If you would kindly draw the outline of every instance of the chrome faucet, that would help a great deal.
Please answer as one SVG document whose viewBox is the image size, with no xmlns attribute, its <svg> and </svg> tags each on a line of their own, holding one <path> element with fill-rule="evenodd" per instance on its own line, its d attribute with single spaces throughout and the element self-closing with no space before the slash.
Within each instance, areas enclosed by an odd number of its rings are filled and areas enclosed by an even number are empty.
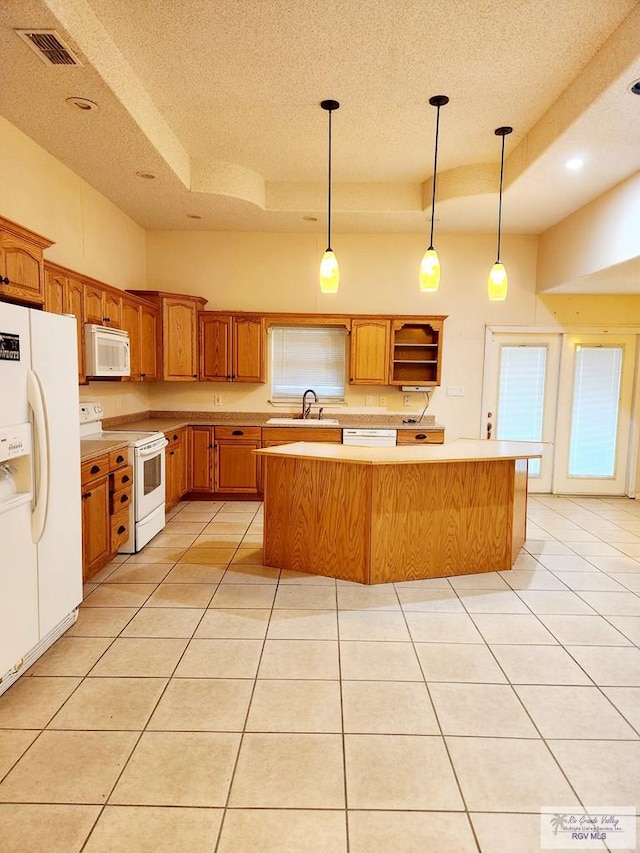
<svg viewBox="0 0 640 853">
<path fill-rule="evenodd" d="M 318 397 L 316 393 L 313 389 L 307 389 L 304 393 L 302 399 L 302 419 L 306 419 L 309 415 L 311 410 L 311 403 L 307 404 L 306 399 L 308 394 L 313 394 L 314 402 L 318 403 Z"/>
</svg>

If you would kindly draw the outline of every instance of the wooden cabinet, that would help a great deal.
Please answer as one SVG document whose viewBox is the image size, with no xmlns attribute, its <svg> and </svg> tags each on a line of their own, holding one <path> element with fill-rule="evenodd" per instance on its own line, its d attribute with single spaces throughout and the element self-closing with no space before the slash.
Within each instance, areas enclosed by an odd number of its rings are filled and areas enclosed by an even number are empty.
<svg viewBox="0 0 640 853">
<path fill-rule="evenodd" d="M 108 562 L 111 554 L 109 503 L 109 458 L 106 454 L 81 465 L 82 505 L 83 576 L 85 581 Z"/>
<path fill-rule="evenodd" d="M 158 338 L 159 319 L 157 307 L 143 302 L 140 306 L 140 378 L 144 381 L 156 381 L 159 377 Z"/>
<path fill-rule="evenodd" d="M 417 429 L 415 430 L 398 430 L 396 445 L 402 445 L 435 444 L 444 444 L 444 429 Z"/>
<path fill-rule="evenodd" d="M 212 493 L 214 489 L 215 450 L 214 445 L 214 427 L 197 425 L 189 427 L 189 456 L 188 487 L 189 491 L 204 493 Z"/>
<path fill-rule="evenodd" d="M 156 291 L 146 291 L 132 290 L 126 291 L 150 302 L 158 307 L 160 315 L 160 326 L 157 339 L 159 344 L 161 371 L 159 378 L 168 381 L 195 381 L 198 377 L 198 314 L 206 303 L 206 298 Z"/>
<path fill-rule="evenodd" d="M 169 442 L 165 449 L 165 481 L 166 485 L 165 500 L 165 506 L 167 510 L 171 509 L 187 491 L 187 427 L 164 434 Z"/>
<path fill-rule="evenodd" d="M 44 292 L 45 300 L 45 310 L 55 313 L 73 314 L 76 318 L 76 326 L 79 384 L 86 384 L 84 342 L 83 309 L 83 286 L 81 281 L 69 275 L 66 270 L 46 263 L 44 269 L 45 288 Z"/>
<path fill-rule="evenodd" d="M 130 374 L 129 381 L 135 381 L 140 380 L 141 376 L 141 337 L 140 306 L 132 297 L 124 297 L 122 300 L 121 323 L 122 329 L 128 332 L 130 344 Z"/>
<path fill-rule="evenodd" d="M 440 384 L 443 328 L 444 317 L 424 317 L 420 318 L 397 318 L 391 320 L 391 352 L 389 385 L 399 385 L 435 386 Z"/>
<path fill-rule="evenodd" d="M 44 288 L 43 250 L 52 245 L 51 241 L 15 223 L 0 217 L 0 298 L 32 305 L 41 306 L 44 302 Z"/>
<path fill-rule="evenodd" d="M 389 367 L 389 352 L 390 320 L 383 318 L 353 318 L 351 326 L 350 353 L 350 384 L 382 385 L 388 383 Z"/>
<path fill-rule="evenodd" d="M 264 427 L 262 433 L 263 447 L 273 446 L 301 441 L 310 442 L 317 442 L 342 443 L 342 431 L 340 428 L 326 427 L 314 427 L 308 428 L 300 427 Z"/>
<path fill-rule="evenodd" d="M 223 382 L 227 381 L 262 384 L 265 380 L 264 358 L 265 342 L 265 333 L 264 318 L 260 316 L 240 314 L 222 314 L 214 312 L 201 312 L 199 319 L 199 341 L 200 347 L 199 380 Z"/>
<path fill-rule="evenodd" d="M 100 283 L 84 281 L 84 314 L 85 322 L 88 323 L 117 328 L 121 328 L 121 321 L 122 299 L 121 295 L 116 289 L 104 286 Z"/>
<path fill-rule="evenodd" d="M 214 432 L 215 446 L 214 484 L 215 492 L 232 493 L 257 494 L 260 489 L 260 460 L 253 451 L 261 447 L 261 427 L 236 427 L 216 426 Z"/>
</svg>

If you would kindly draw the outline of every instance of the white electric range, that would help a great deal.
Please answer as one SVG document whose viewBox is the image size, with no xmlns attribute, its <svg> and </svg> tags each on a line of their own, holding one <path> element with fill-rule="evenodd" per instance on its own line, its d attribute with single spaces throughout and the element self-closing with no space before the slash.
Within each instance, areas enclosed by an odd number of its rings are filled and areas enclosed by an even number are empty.
<svg viewBox="0 0 640 853">
<path fill-rule="evenodd" d="M 129 464 L 133 467 L 133 479 L 132 500 L 130 508 L 130 528 L 132 535 L 119 549 L 119 553 L 138 553 L 165 525 L 165 447 L 168 442 L 162 432 L 119 430 L 103 430 L 102 423 L 103 407 L 97 402 L 80 402 L 80 437 L 94 441 L 121 439 L 128 443 Z"/>
</svg>

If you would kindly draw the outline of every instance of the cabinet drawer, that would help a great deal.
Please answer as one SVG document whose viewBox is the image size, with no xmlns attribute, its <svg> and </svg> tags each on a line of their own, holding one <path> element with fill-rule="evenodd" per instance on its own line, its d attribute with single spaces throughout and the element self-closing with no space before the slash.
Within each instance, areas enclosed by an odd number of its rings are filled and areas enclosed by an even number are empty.
<svg viewBox="0 0 640 853">
<path fill-rule="evenodd" d="M 180 443 L 183 439 L 186 429 L 184 428 L 180 428 L 176 430 L 164 433 L 169 443 L 168 447 L 169 446 Z"/>
<path fill-rule="evenodd" d="M 92 459 L 81 464 L 81 482 L 83 485 L 91 480 L 109 474 L 109 455 L 105 454 Z"/>
<path fill-rule="evenodd" d="M 260 441 L 262 431 L 260 427 L 230 426 L 215 426 L 215 439 L 231 440 L 235 439 L 240 440 L 245 440 Z"/>
<path fill-rule="evenodd" d="M 263 442 L 272 441 L 282 443 L 290 443 L 302 441 L 309 442 L 322 442 L 341 443 L 342 439 L 342 430 L 338 428 L 329 428 L 315 427 L 311 428 L 285 427 L 263 428 Z"/>
<path fill-rule="evenodd" d="M 398 430 L 397 435 L 397 445 L 430 444 L 444 444 L 444 430 L 435 429 L 429 430 Z"/>
<path fill-rule="evenodd" d="M 112 491 L 116 492 L 127 487 L 131 488 L 133 481 L 133 467 L 129 465 L 119 469 L 111 473 L 112 483 Z"/>
<path fill-rule="evenodd" d="M 127 510 L 131 502 L 131 485 L 114 492 L 110 496 L 110 514 L 115 515 L 123 510 Z"/>
<path fill-rule="evenodd" d="M 128 509 L 117 513 L 111 517 L 111 552 L 114 553 L 122 544 L 128 540 L 130 533 L 130 522 Z"/>
<path fill-rule="evenodd" d="M 126 448 L 110 452 L 109 457 L 109 466 L 110 472 L 128 464 L 128 452 Z"/>
</svg>

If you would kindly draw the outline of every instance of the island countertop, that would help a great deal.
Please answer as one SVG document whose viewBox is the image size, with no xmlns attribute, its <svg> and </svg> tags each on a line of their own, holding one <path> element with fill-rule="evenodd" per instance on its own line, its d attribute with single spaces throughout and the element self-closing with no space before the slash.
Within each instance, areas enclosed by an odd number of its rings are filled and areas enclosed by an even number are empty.
<svg viewBox="0 0 640 853">
<path fill-rule="evenodd" d="M 544 449 L 544 443 L 531 442 L 467 439 L 458 439 L 448 444 L 440 445 L 413 445 L 382 447 L 372 447 L 331 444 L 316 442 L 298 442 L 281 446 L 256 450 L 259 455 L 304 459 L 315 459 L 338 462 L 377 465 L 392 465 L 526 459 L 541 457 Z"/>
</svg>

